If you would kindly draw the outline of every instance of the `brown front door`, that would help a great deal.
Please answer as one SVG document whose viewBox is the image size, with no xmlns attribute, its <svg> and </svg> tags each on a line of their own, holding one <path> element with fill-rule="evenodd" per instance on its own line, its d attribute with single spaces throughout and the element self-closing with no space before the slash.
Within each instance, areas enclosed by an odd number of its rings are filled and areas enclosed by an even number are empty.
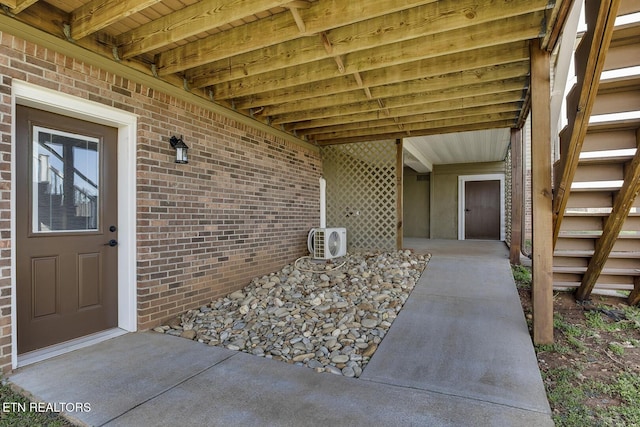
<svg viewBox="0 0 640 427">
<path fill-rule="evenodd" d="M 473 239 L 500 240 L 500 180 L 491 180 L 487 181 L 465 181 L 465 239 Z"/>
<path fill-rule="evenodd" d="M 118 326 L 117 275 L 117 133 L 116 129 L 22 106 L 17 106 L 16 160 L 17 179 L 16 188 L 16 244 L 17 262 L 16 279 L 18 350 L 20 354 Z"/>
</svg>

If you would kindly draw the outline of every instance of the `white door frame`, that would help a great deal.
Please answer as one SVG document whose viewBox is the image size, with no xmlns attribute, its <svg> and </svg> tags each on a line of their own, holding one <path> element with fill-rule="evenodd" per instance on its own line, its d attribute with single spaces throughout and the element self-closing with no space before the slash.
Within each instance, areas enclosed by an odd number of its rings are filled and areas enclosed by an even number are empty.
<svg viewBox="0 0 640 427">
<path fill-rule="evenodd" d="M 118 132 L 118 238 L 119 242 L 118 255 L 118 328 L 124 331 L 133 332 L 137 330 L 136 263 L 136 142 L 137 116 L 133 114 L 94 102 L 14 79 L 12 85 L 12 153 L 16 152 L 16 105 L 21 105 L 117 128 Z M 12 369 L 16 368 L 24 363 L 19 363 L 17 353 L 16 250 L 15 233 L 12 233 L 11 241 L 12 315 Z M 11 228 L 15 231 L 16 211 L 16 173 L 15 154 L 11 161 Z M 78 344 L 70 345 L 77 349 Z M 64 352 L 64 348 L 56 353 Z"/>
<path fill-rule="evenodd" d="M 504 242 L 506 233 L 505 228 L 505 173 L 498 173 L 496 174 L 464 175 L 460 175 L 458 178 L 458 240 L 465 240 L 465 185 L 467 181 L 481 181 L 500 180 L 500 240 Z"/>
</svg>

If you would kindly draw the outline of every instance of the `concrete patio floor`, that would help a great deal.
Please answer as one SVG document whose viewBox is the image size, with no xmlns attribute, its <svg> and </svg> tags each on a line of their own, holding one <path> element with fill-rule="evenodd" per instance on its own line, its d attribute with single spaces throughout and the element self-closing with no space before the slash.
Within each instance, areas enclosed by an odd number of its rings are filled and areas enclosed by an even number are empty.
<svg viewBox="0 0 640 427">
<path fill-rule="evenodd" d="M 507 249 L 502 242 L 457 241 L 405 239 L 405 247 L 434 254 L 424 274 L 360 378 L 347 378 L 259 357 L 152 332 L 128 334 L 16 370 L 8 380 L 29 393 L 37 400 L 52 403 L 68 402 L 89 403 L 90 411 L 68 413 L 69 418 L 82 424 L 100 426 L 175 426 L 179 425 L 216 426 L 391 426 L 553 426 L 550 411 L 531 342 L 509 266 Z"/>
</svg>

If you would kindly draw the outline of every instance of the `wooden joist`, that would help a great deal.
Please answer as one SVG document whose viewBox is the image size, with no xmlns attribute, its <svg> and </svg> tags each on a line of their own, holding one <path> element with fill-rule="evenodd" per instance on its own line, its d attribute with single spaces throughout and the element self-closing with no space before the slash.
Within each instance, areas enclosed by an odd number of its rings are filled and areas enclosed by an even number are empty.
<svg viewBox="0 0 640 427">
<path fill-rule="evenodd" d="M 471 78 L 458 80 L 459 86 L 453 82 L 449 88 L 438 90 L 438 86 L 430 91 L 430 85 L 417 83 L 413 84 L 401 83 L 372 87 L 372 93 L 378 99 L 384 99 L 385 105 L 389 108 L 422 108 L 422 112 L 436 111 L 430 109 L 430 105 L 436 103 L 469 103 L 468 105 L 480 105 L 476 99 L 493 96 L 500 97 L 507 92 L 522 92 L 522 87 L 528 82 L 529 66 L 528 61 L 522 61 L 518 63 L 509 64 L 485 73 L 481 78 L 475 77 L 476 82 Z M 263 116 L 270 116 L 279 123 L 300 123 L 299 128 L 308 128 L 304 122 L 311 120 L 338 117 L 348 114 L 353 115 L 362 114 L 379 110 L 378 101 L 364 100 L 360 91 L 355 90 L 342 93 L 338 96 L 328 95 L 314 98 L 313 103 L 306 100 L 293 102 L 266 107 L 263 112 Z M 477 72 L 487 71 L 486 68 Z M 338 123 L 327 123 L 330 125 Z M 338 122 L 348 122 L 348 120 Z"/>
<path fill-rule="evenodd" d="M 411 136 L 420 136 L 453 133 L 464 131 L 487 130 L 501 128 L 509 128 L 513 126 L 513 119 L 491 122 L 469 123 L 462 126 L 453 126 L 435 127 L 430 129 L 426 128 L 422 128 L 418 130 L 409 130 L 410 134 L 408 135 L 406 130 L 368 135 L 360 135 L 320 141 L 315 141 L 316 144 L 322 146 L 322 145 L 345 144 L 366 141 L 374 141 L 404 138 Z"/>
<path fill-rule="evenodd" d="M 371 88 L 378 86 L 404 82 L 416 87 L 416 91 L 440 90 L 455 86 L 478 83 L 486 80 L 493 81 L 493 73 L 510 64 L 518 63 L 513 74 L 520 75 L 524 61 L 529 61 L 528 44 L 524 42 L 515 42 L 470 52 L 453 54 L 414 62 L 414 63 L 373 70 L 361 74 Z M 338 76 L 327 80 L 255 94 L 234 100 L 237 108 L 242 109 L 285 103 L 353 91 L 357 88 L 350 76 Z M 343 103 L 339 96 L 334 96 L 337 104 Z M 433 80 L 428 77 L 439 77 Z"/>
<path fill-rule="evenodd" d="M 301 35 L 298 26 L 289 14 L 278 14 L 266 22 L 256 21 L 162 52 L 158 57 L 156 65 L 160 75 L 171 74 L 206 64 L 212 61 L 222 59 L 296 39 Z M 416 6 L 434 1 L 416 0 L 399 3 L 395 0 L 379 0 L 363 9 L 358 2 L 345 2 L 340 4 L 341 7 L 326 8 L 323 1 L 313 3 L 310 8 L 300 11 L 301 18 L 304 19 L 306 32 L 310 34 L 317 34 L 335 28 L 407 8 L 412 4 Z M 128 35 L 129 42 L 139 50 L 141 34 Z M 123 52 L 124 57 L 132 56 L 141 52 L 126 48 Z M 256 10 L 259 4 L 267 1 L 246 0 Z M 155 33 L 149 30 L 145 35 L 149 37 Z M 159 40 L 166 45 L 168 41 Z M 268 8 L 260 7 L 263 11 Z"/>
<path fill-rule="evenodd" d="M 446 127 L 455 127 L 461 125 L 478 124 L 494 122 L 504 122 L 513 125 L 518 115 L 514 112 L 503 112 L 501 113 L 483 114 L 464 117 L 459 117 L 447 119 L 438 119 L 430 121 L 404 124 L 404 130 L 411 131 L 419 131 L 435 129 Z M 388 125 L 377 126 L 361 129 L 343 130 L 313 135 L 312 138 L 316 141 L 329 141 L 335 139 L 343 139 L 358 136 L 366 139 L 367 137 L 371 138 L 386 134 L 395 132 L 397 126 L 386 124 Z"/>
<path fill-rule="evenodd" d="M 282 90 L 303 84 L 308 85 L 314 82 L 321 82 L 341 74 L 350 74 L 397 66 L 406 63 L 408 58 L 415 61 L 434 59 L 438 62 L 446 61 L 443 55 L 461 54 L 483 48 L 524 41 L 537 37 L 541 31 L 537 25 L 531 25 L 537 18 L 530 18 L 527 14 L 517 17 L 414 39 L 355 52 L 346 56 L 344 60 L 344 73 L 337 72 L 335 64 L 328 61 L 321 61 L 304 64 L 295 65 L 295 59 L 288 59 L 289 66 L 285 74 L 280 70 L 261 73 L 254 76 L 248 76 L 238 80 L 224 82 L 213 86 L 216 100 L 250 96 L 261 93 Z M 157 67 L 161 70 L 164 65 L 160 62 Z M 538 12 L 541 20 L 544 13 Z"/>
<path fill-rule="evenodd" d="M 518 110 L 521 97 L 521 90 L 461 99 L 454 99 L 447 101 L 434 102 L 415 104 L 410 103 L 399 107 L 385 100 L 385 106 L 388 110 L 390 116 L 404 118 L 407 122 L 456 117 L 466 114 L 464 111 L 470 114 L 484 114 L 495 112 L 511 111 L 514 107 Z M 290 130 L 295 130 L 301 135 L 323 133 L 333 126 L 345 126 L 341 129 L 346 129 L 350 126 L 357 128 L 368 127 L 366 123 L 370 121 L 383 121 L 379 114 L 380 109 L 374 107 L 367 111 L 359 113 L 330 116 L 325 116 L 320 119 L 295 122 L 290 126 L 285 126 Z M 359 109 L 360 105 L 353 105 L 354 109 Z M 472 110 L 477 108 L 486 108 L 482 110 Z"/>
<path fill-rule="evenodd" d="M 480 3 L 475 0 L 443 0 L 399 12 L 336 28 L 321 33 L 326 40 L 331 40 L 331 56 L 340 57 L 364 50 L 375 49 L 372 53 L 393 44 L 415 39 L 419 39 L 445 32 L 449 34 L 445 40 L 450 40 L 457 33 L 449 33 L 455 30 L 463 31 L 470 26 L 477 27 L 476 33 L 485 25 L 495 28 L 504 18 L 514 18 L 520 15 L 544 10 L 547 2 L 523 0 L 504 2 L 498 7 L 493 3 Z M 312 36 L 291 40 L 256 51 L 251 51 L 228 58 L 216 59 L 212 55 L 208 64 L 187 71 L 186 75 L 193 87 L 205 87 L 270 72 L 323 60 L 327 55 Z M 429 43 L 429 53 L 443 50 L 427 39 Z M 489 39 L 495 43 L 498 32 Z M 357 61 L 357 57 L 352 57 L 351 62 Z"/>
<path fill-rule="evenodd" d="M 39 0 L 6 0 L 8 1 L 3 1 L 3 4 L 10 8 L 12 14 L 17 14 L 21 12 L 38 1 Z"/>
<path fill-rule="evenodd" d="M 70 36 L 74 40 L 81 39 L 102 29 L 125 17 L 129 16 L 142 10 L 160 1 L 160 0 L 92 0 L 72 12 L 70 24 L 71 28 Z"/>
<path fill-rule="evenodd" d="M 286 0 L 203 0 L 147 23 L 118 36 L 116 40 L 116 45 L 119 49 L 121 58 L 127 59 L 170 44 L 243 18 L 255 13 L 264 11 L 287 2 Z M 299 34 L 295 23 L 290 28 Z"/>
<path fill-rule="evenodd" d="M 518 102 L 518 117 L 522 117 L 529 101 L 497 96 L 492 104 L 473 98 L 496 93 L 528 91 L 529 40 L 559 32 L 566 0 L 551 2 L 544 0 L 378 0 L 365 3 L 329 0 L 212 0 L 188 1 L 186 5 L 177 0 L 89 0 L 77 3 L 48 0 L 8 0 L 5 4 L 6 15 L 40 29 L 59 39 L 58 51 L 64 52 L 71 43 L 150 76 L 280 130 L 285 129 L 297 137 L 339 131 L 336 143 L 375 138 L 400 138 L 446 132 L 458 132 L 516 126 L 513 120 L 498 120 L 498 116 Z M 356 135 L 348 132 L 363 130 L 363 126 L 355 128 L 356 115 L 366 113 L 360 121 L 376 131 Z M 429 114 L 423 128 L 418 127 L 419 114 Z M 447 119 L 459 119 L 462 113 L 470 119 L 446 123 Z M 443 120 L 442 127 L 431 126 L 436 119 Z M 441 100 L 442 111 L 430 110 Z M 477 120 L 482 114 L 487 121 L 482 124 Z"/>
</svg>

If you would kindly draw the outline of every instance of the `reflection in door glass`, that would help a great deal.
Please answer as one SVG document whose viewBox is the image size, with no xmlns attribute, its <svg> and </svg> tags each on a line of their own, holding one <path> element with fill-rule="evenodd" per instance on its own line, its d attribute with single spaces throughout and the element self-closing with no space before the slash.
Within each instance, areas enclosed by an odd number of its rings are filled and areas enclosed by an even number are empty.
<svg viewBox="0 0 640 427">
<path fill-rule="evenodd" d="M 99 139 L 35 126 L 33 130 L 33 149 L 32 216 L 33 232 L 47 232 L 93 230 L 98 229 L 99 195 Z"/>
</svg>

